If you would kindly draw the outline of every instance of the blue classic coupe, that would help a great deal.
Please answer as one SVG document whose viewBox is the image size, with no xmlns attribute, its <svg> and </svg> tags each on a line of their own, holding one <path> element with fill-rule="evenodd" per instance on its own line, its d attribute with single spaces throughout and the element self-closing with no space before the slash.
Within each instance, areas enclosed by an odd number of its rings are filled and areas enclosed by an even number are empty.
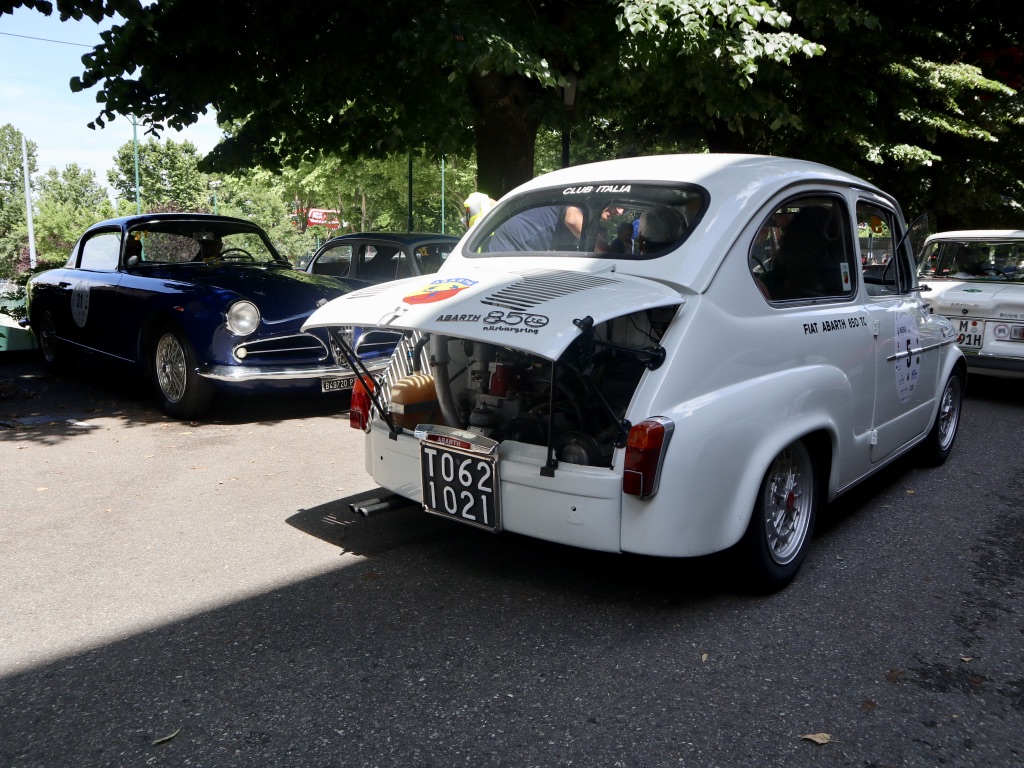
<svg viewBox="0 0 1024 768">
<path fill-rule="evenodd" d="M 206 411 L 216 390 L 296 389 L 324 392 L 351 390 L 353 380 L 352 362 L 337 340 L 318 328 L 304 333 L 300 327 L 317 307 L 351 290 L 344 281 L 294 270 L 288 260 L 277 252 L 261 227 L 240 219 L 202 214 L 181 213 L 141 215 L 104 221 L 89 228 L 74 247 L 65 266 L 35 275 L 28 283 L 26 321 L 37 336 L 45 362 L 56 368 L 74 351 L 86 351 L 132 365 L 152 378 L 166 414 L 183 419 L 197 418 Z M 360 335 L 349 332 L 346 346 L 356 352 L 370 372 L 386 367 L 396 339 L 390 333 L 372 332 Z"/>
</svg>

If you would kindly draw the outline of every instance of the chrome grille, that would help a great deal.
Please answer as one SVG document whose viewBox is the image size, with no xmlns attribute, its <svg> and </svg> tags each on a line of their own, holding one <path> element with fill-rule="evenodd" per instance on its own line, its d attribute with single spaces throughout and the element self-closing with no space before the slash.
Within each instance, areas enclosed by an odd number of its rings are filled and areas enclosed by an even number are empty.
<svg viewBox="0 0 1024 768">
<path fill-rule="evenodd" d="M 256 340 L 244 343 L 235 348 L 235 356 L 237 360 L 247 363 L 275 363 L 324 362 L 328 357 L 327 347 L 318 337 L 307 333 Z"/>
</svg>

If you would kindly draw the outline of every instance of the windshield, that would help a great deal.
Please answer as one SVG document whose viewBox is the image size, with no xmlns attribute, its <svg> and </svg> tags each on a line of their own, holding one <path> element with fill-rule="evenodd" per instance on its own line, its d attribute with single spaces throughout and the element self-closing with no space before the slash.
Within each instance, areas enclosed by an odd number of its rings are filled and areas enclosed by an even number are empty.
<svg viewBox="0 0 1024 768">
<path fill-rule="evenodd" d="M 934 240 L 927 245 L 919 263 L 919 276 L 923 278 L 944 278 L 974 280 L 992 280 L 1024 282 L 1024 240 Z"/>
<path fill-rule="evenodd" d="M 526 254 L 555 252 L 609 258 L 654 258 L 673 250 L 683 242 L 707 207 L 707 193 L 699 187 L 627 183 L 595 183 L 554 188 L 524 194 L 502 203 L 470 231 L 465 256 L 477 257 L 493 254 Z"/>
<path fill-rule="evenodd" d="M 141 222 L 129 231 L 126 243 L 126 265 L 202 263 L 210 264 L 275 265 L 290 266 L 289 262 L 277 253 L 258 228 L 247 226 L 239 222 L 209 221 L 155 221 Z"/>
</svg>

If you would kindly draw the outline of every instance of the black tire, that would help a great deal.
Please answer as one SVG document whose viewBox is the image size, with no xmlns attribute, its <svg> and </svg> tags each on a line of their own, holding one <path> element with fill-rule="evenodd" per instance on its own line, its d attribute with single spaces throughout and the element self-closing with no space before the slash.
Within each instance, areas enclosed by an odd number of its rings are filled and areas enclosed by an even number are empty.
<svg viewBox="0 0 1024 768">
<path fill-rule="evenodd" d="M 31 327 L 37 338 L 44 363 L 50 369 L 56 371 L 63 370 L 65 366 L 64 355 L 59 347 L 55 322 L 52 313 L 48 310 L 44 310 L 38 317 L 36 322 L 31 323 Z"/>
<path fill-rule="evenodd" d="M 927 466 L 939 466 L 946 461 L 956 439 L 961 414 L 964 388 L 964 375 L 960 370 L 954 370 L 948 378 L 942 393 L 933 425 L 928 435 L 920 445 L 919 454 L 921 462 Z"/>
<path fill-rule="evenodd" d="M 213 396 L 213 386 L 196 373 L 197 362 L 193 347 L 181 331 L 173 327 L 165 327 L 156 336 L 150 355 L 153 377 L 164 412 L 175 418 L 192 419 L 200 417 L 207 411 Z"/>
<path fill-rule="evenodd" d="M 818 501 L 816 467 L 805 444 L 800 440 L 788 446 L 773 459 L 762 481 L 747 530 L 741 545 L 751 586 L 755 591 L 765 593 L 777 591 L 792 581 L 805 558 L 813 533 Z"/>
</svg>

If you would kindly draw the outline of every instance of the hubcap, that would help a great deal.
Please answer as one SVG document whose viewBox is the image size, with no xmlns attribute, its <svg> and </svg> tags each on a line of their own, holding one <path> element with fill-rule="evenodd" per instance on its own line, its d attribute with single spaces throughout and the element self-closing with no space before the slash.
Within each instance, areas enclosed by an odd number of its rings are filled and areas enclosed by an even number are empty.
<svg viewBox="0 0 1024 768">
<path fill-rule="evenodd" d="M 805 487 L 811 477 L 809 460 L 804 453 L 788 448 L 773 460 L 765 493 L 765 531 L 768 550 L 773 560 L 780 565 L 786 565 L 799 553 L 807 534 L 813 498 L 810 489 Z"/>
<path fill-rule="evenodd" d="M 165 397 L 172 402 L 176 402 L 182 398 L 185 392 L 187 371 L 184 350 L 176 338 L 170 334 L 165 334 L 158 342 L 155 355 L 155 371 L 158 384 Z"/>
</svg>

